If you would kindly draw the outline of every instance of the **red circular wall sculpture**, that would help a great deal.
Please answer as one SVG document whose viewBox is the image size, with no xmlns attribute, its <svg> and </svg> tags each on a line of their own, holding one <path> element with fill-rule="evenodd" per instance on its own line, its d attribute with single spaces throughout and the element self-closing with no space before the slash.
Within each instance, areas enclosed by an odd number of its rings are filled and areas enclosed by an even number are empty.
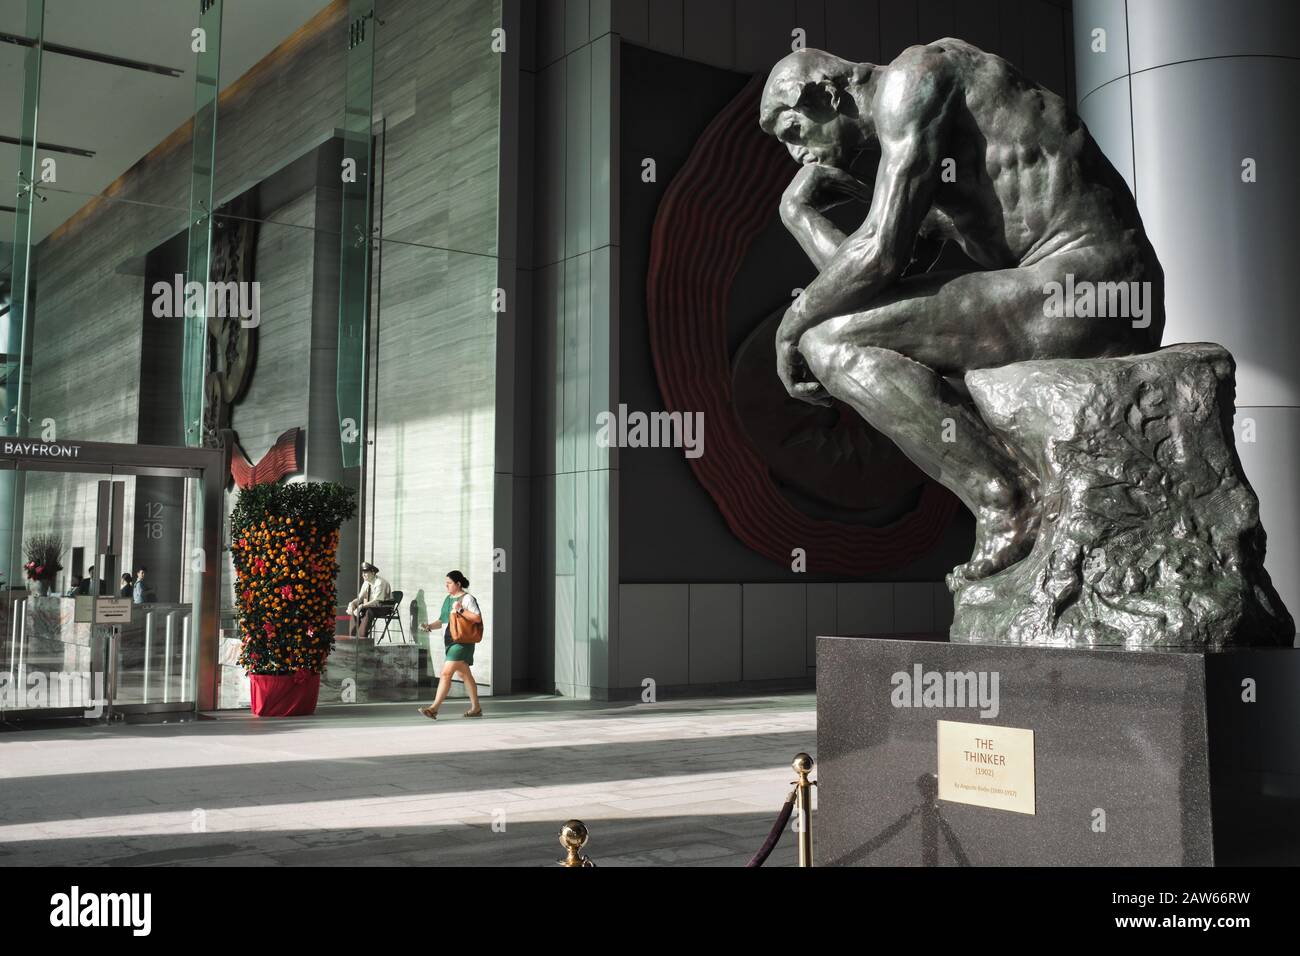
<svg viewBox="0 0 1300 956">
<path fill-rule="evenodd" d="M 808 571 L 859 576 L 909 563 L 931 551 L 956 512 L 958 500 L 935 482 L 926 479 L 916 508 L 895 523 L 881 527 L 815 519 L 799 511 L 782 493 L 738 422 L 731 394 L 731 359 L 727 350 L 727 316 L 731 287 L 752 242 L 775 215 L 780 197 L 795 171 L 787 152 L 761 131 L 756 120 L 763 79 L 755 77 L 706 129 L 664 195 L 656 214 L 647 280 L 648 329 L 657 378 L 667 411 L 703 412 L 708 438 L 704 455 L 689 460 L 697 478 L 714 499 L 732 532 L 747 546 L 780 564 L 790 564 L 793 548 L 805 549 Z"/>
</svg>

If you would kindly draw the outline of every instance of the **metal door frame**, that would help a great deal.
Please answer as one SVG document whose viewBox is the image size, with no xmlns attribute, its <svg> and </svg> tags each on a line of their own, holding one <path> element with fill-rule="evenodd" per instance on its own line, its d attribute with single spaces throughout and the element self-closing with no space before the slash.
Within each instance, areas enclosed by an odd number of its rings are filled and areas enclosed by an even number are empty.
<svg viewBox="0 0 1300 956">
<path fill-rule="evenodd" d="M 74 441 L 45 441 L 0 435 L 0 469 L 64 473 L 87 473 L 118 469 L 164 470 L 179 477 L 193 477 L 198 483 L 198 493 L 201 504 L 202 527 L 197 537 L 205 557 L 196 596 L 194 668 L 194 698 L 186 707 L 169 704 L 133 704 L 120 707 L 122 712 L 199 711 L 216 709 L 218 685 L 218 645 L 220 616 L 221 546 L 224 506 L 224 493 L 230 471 L 229 450 L 222 448 L 163 446 Z M 22 712 L 32 716 L 76 716 L 80 711 L 68 713 L 62 708 Z"/>
</svg>

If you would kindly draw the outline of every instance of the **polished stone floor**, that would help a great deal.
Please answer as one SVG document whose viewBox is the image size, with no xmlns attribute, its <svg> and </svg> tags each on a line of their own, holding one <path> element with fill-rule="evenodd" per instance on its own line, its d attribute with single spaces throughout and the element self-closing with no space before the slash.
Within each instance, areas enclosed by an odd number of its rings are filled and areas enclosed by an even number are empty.
<svg viewBox="0 0 1300 956">
<path fill-rule="evenodd" d="M 437 722 L 420 717 L 411 704 L 332 705 L 310 718 L 259 720 L 243 714 L 186 723 L 73 727 L 0 733 L 0 865 L 329 865 L 550 865 L 562 855 L 557 836 L 560 823 L 576 816 L 592 832 L 587 852 L 598 865 L 742 865 L 761 845 L 789 789 L 791 757 L 815 747 L 815 706 L 812 694 L 611 704 L 528 696 L 486 699 L 483 720 L 462 719 L 464 700 L 449 700 Z M 767 865 L 794 865 L 793 833 L 786 834 Z"/>
</svg>

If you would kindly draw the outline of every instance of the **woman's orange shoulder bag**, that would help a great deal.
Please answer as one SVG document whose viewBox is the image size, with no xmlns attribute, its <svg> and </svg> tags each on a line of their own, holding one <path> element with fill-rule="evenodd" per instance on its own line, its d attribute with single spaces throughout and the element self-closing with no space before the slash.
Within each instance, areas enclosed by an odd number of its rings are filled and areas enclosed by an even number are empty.
<svg viewBox="0 0 1300 956">
<path fill-rule="evenodd" d="M 470 621 L 458 612 L 459 608 L 452 612 L 449 624 L 452 639 L 454 643 L 467 644 L 475 644 L 482 641 L 483 633 L 483 623 L 481 619 L 476 622 Z"/>
</svg>

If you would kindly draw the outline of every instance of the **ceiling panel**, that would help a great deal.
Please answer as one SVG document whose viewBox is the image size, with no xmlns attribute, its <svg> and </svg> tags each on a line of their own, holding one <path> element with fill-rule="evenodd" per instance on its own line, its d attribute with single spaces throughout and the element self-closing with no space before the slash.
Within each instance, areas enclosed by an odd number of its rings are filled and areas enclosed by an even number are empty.
<svg viewBox="0 0 1300 956">
<path fill-rule="evenodd" d="M 93 158 L 46 152 L 57 161 L 58 192 L 51 190 L 36 219 L 35 241 L 41 240 L 187 120 L 193 111 L 195 56 L 191 49 L 191 31 L 197 21 L 197 0 L 46 0 L 45 35 L 48 42 L 183 70 L 179 79 L 46 51 L 43 61 L 39 141 L 94 151 Z M 225 0 L 222 45 L 222 88 L 230 85 L 328 4 L 322 0 Z M 23 48 L 0 42 L 0 134 L 19 135 L 21 118 Z M 0 206 L 12 206 L 18 154 L 17 147 L 0 145 Z M 26 0 L 0 0 L 0 31 L 26 35 Z M 14 215 L 0 211 L 0 237 L 11 238 Z M 149 197 L 167 205 L 186 203 L 186 195 Z"/>
</svg>

